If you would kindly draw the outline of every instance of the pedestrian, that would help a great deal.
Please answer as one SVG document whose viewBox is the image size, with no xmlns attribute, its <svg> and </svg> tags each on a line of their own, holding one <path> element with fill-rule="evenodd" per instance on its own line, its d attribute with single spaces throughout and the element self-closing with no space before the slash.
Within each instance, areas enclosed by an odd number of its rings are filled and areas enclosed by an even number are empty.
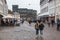
<svg viewBox="0 0 60 40">
<path fill-rule="evenodd" d="M 50 26 L 50 21 L 47 22 L 48 26 L 49 28 Z"/>
<path fill-rule="evenodd" d="M 22 25 L 24 22 L 24 20 L 22 20 Z"/>
<path fill-rule="evenodd" d="M 59 32 L 60 25 L 60 21 L 58 17 L 57 22 L 57 29 Z"/>
<path fill-rule="evenodd" d="M 4 21 L 5 20 L 1 19 L 1 26 L 4 26 Z"/>
<path fill-rule="evenodd" d="M 51 22 L 52 28 L 54 25 L 55 21 L 53 20 L 51 20 Z"/>
<path fill-rule="evenodd" d="M 29 21 L 29 24 L 31 24 L 31 21 Z"/>
<path fill-rule="evenodd" d="M 43 32 L 44 26 L 43 22 L 40 22 L 39 25 L 40 34 L 43 35 Z"/>
<path fill-rule="evenodd" d="M 6 26 L 8 26 L 9 22 L 8 24 L 8 19 L 6 19 L 6 24 L 5 22 Z"/>
<path fill-rule="evenodd" d="M 39 33 L 39 22 L 37 20 L 35 25 L 36 35 L 40 34 Z"/>
<path fill-rule="evenodd" d="M 29 24 L 31 27 L 31 21 L 30 19 Z"/>
</svg>

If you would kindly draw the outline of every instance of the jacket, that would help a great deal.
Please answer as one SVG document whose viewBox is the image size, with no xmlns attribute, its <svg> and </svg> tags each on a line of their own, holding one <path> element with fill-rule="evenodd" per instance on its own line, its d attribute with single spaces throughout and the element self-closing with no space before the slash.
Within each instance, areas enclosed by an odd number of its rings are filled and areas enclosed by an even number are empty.
<svg viewBox="0 0 60 40">
<path fill-rule="evenodd" d="M 35 29 L 39 29 L 39 23 L 36 23 L 35 25 Z"/>
<path fill-rule="evenodd" d="M 43 30 L 44 29 L 44 25 L 42 24 L 40 24 L 39 27 L 40 30 Z"/>
</svg>

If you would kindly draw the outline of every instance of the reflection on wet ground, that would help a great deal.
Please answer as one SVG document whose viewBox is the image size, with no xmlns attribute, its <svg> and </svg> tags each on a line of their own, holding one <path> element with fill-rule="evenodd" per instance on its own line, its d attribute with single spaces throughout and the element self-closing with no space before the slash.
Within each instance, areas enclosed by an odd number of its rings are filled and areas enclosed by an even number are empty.
<svg viewBox="0 0 60 40">
<path fill-rule="evenodd" d="M 44 39 L 41 35 L 40 37 L 38 36 L 34 39 L 37 40 L 44 40 Z"/>
</svg>

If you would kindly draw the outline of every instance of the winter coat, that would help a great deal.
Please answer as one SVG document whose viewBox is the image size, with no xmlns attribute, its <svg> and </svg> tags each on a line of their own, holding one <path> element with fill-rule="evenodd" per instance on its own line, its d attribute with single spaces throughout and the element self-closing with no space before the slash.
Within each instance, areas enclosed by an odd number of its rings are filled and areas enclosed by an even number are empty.
<svg viewBox="0 0 60 40">
<path fill-rule="evenodd" d="M 35 25 L 35 29 L 39 29 L 39 23 L 36 23 Z"/>
<path fill-rule="evenodd" d="M 44 25 L 42 24 L 40 24 L 39 27 L 40 30 L 43 30 L 44 29 Z"/>
</svg>

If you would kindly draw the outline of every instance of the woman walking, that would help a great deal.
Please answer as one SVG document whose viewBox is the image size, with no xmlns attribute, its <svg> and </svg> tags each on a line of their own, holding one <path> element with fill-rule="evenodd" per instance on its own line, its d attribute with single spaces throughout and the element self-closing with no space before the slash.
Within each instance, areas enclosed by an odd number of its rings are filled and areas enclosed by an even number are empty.
<svg viewBox="0 0 60 40">
<path fill-rule="evenodd" d="M 39 33 L 39 22 L 37 20 L 35 25 L 36 35 L 40 34 Z"/>
</svg>

